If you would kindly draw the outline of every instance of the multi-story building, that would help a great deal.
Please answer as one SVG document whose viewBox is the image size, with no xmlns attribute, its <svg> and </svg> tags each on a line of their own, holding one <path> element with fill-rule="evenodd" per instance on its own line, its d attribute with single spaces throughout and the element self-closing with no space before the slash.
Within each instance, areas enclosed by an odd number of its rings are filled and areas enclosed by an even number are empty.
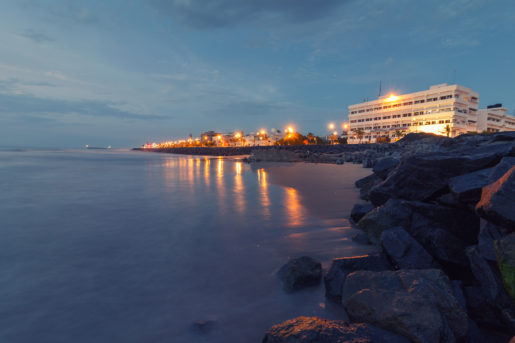
<svg viewBox="0 0 515 343">
<path fill-rule="evenodd" d="M 515 117 L 507 114 L 507 108 L 502 107 L 502 104 L 495 104 L 487 107 L 486 109 L 480 109 L 478 112 L 477 131 L 482 132 L 515 131 Z"/>
<path fill-rule="evenodd" d="M 349 106 L 349 143 L 374 142 L 379 140 L 388 141 L 397 139 L 398 133 L 423 132 L 442 134 L 452 137 L 471 131 L 476 131 L 479 97 L 478 93 L 468 88 L 458 85 L 439 84 L 431 87 L 427 90 L 401 95 L 392 94 L 380 97 L 375 100 Z"/>
</svg>

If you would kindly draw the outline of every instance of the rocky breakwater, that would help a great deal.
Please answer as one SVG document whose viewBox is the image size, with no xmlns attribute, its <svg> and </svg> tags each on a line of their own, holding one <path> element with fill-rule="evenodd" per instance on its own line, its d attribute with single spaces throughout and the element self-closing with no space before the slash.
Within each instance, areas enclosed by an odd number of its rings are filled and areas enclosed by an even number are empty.
<svg viewBox="0 0 515 343">
<path fill-rule="evenodd" d="M 334 259 L 324 278 L 327 298 L 340 304 L 347 312 L 350 324 L 317 321 L 307 326 L 305 318 L 299 318 L 271 327 L 264 341 L 283 342 L 340 342 L 336 338 L 307 340 L 301 337 L 320 337 L 313 334 L 327 332 L 320 328 L 340 328 L 343 332 L 353 325 L 367 325 L 387 331 L 414 342 L 508 342 L 515 332 L 515 132 L 486 135 L 464 135 L 454 139 L 433 137 L 422 135 L 409 135 L 396 144 L 397 148 L 376 159 L 371 175 L 356 182 L 363 199 L 371 200 L 369 204 L 357 204 L 352 212 L 351 218 L 377 248 L 377 253 L 361 256 Z M 291 332 L 303 332 L 296 340 L 291 340 Z M 289 334 L 279 335 L 286 327 Z M 304 332 L 312 326 L 314 331 Z"/>
</svg>

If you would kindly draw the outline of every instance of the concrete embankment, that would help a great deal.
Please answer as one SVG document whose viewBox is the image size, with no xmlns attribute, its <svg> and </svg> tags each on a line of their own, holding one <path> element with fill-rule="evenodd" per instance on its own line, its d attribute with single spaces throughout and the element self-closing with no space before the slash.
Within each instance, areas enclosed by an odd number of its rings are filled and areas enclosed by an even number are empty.
<svg viewBox="0 0 515 343">
<path fill-rule="evenodd" d="M 369 150 L 369 149 L 388 150 L 392 148 L 392 145 L 384 144 L 365 144 L 343 145 L 312 145 L 290 146 L 265 146 L 243 147 L 191 147 L 169 148 L 158 148 L 152 149 L 134 148 L 135 151 L 143 151 L 178 154 L 197 155 L 220 156 L 250 155 L 254 153 L 270 152 L 272 153 L 278 151 L 287 153 L 290 152 L 300 155 L 305 154 L 338 154 L 344 152 L 355 152 Z"/>
</svg>

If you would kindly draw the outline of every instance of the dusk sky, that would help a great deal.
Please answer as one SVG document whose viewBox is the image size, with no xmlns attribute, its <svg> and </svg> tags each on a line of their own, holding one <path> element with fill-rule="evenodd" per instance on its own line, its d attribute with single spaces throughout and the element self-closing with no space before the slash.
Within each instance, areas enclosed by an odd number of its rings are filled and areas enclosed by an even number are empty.
<svg viewBox="0 0 515 343">
<path fill-rule="evenodd" d="M 434 84 L 455 82 L 480 93 L 480 108 L 501 101 L 511 114 L 515 108 L 515 1 L 469 0 L 424 1 L 402 0 L 378 1 L 338 0 L 222 0 L 26 1 L 3 0 L 0 4 L 0 145 L 76 148 L 86 145 L 124 147 L 138 146 L 148 141 L 183 138 L 190 133 L 197 137 L 204 130 L 226 131 L 280 128 L 292 124 L 302 132 L 327 133 L 327 122 L 341 123 L 347 119 L 347 105 L 377 98 L 380 79 L 385 92 L 409 92 L 423 90 Z"/>
</svg>

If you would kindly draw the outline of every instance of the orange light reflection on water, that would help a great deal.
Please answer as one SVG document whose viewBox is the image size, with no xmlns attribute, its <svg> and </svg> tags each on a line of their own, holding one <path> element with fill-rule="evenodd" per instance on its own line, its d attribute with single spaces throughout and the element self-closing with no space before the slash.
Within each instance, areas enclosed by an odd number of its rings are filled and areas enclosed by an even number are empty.
<svg viewBox="0 0 515 343">
<path fill-rule="evenodd" d="M 245 211 L 246 204 L 245 197 L 245 191 L 243 182 L 242 177 L 242 162 L 235 162 L 235 169 L 234 190 L 233 188 L 234 194 L 235 206 L 237 211 L 242 215 Z"/>
<path fill-rule="evenodd" d="M 285 205 L 286 213 L 288 220 L 288 224 L 291 226 L 299 226 L 303 224 L 303 216 L 304 218 L 303 210 L 297 190 L 291 187 L 285 187 Z"/>
<path fill-rule="evenodd" d="M 270 201 L 268 193 L 268 189 L 267 174 L 265 170 L 260 168 L 257 172 L 258 182 L 260 187 L 260 191 L 261 199 L 260 199 L 264 217 L 269 218 L 271 214 L 270 211 Z"/>
</svg>

